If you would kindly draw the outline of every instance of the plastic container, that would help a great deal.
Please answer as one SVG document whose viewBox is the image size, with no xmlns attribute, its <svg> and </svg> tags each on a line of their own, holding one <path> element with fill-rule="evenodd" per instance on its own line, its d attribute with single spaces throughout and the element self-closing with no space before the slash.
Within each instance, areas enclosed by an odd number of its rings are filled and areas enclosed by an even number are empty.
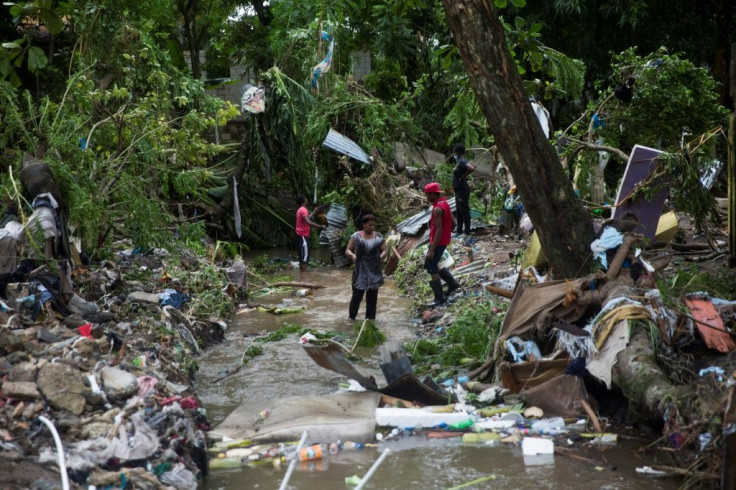
<svg viewBox="0 0 736 490">
<path fill-rule="evenodd" d="M 552 429 L 564 429 L 566 428 L 564 419 L 561 417 L 555 417 L 551 418 L 543 419 L 533 422 L 531 426 L 531 432 L 536 433 L 543 433 L 544 431 L 548 431 Z"/>
<path fill-rule="evenodd" d="M 322 448 L 320 444 L 316 444 L 301 449 L 299 453 L 299 461 L 310 461 L 320 459 L 322 458 Z"/>
<path fill-rule="evenodd" d="M 554 454 L 554 443 L 552 440 L 548 439 L 529 437 L 525 437 L 522 441 L 522 449 L 523 455 L 528 456 L 550 454 Z"/>
<path fill-rule="evenodd" d="M 243 466 L 243 460 L 239 457 L 227 457 L 223 458 L 211 458 L 209 461 L 209 469 L 212 470 L 234 468 L 239 468 Z"/>
</svg>

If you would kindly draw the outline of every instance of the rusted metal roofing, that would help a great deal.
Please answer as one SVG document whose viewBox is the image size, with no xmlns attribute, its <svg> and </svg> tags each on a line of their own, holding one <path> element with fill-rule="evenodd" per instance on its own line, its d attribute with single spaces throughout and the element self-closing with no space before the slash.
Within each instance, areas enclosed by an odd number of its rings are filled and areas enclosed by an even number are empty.
<svg viewBox="0 0 736 490">
<path fill-rule="evenodd" d="M 364 163 L 370 163 L 369 155 L 359 146 L 350 139 L 331 128 L 330 127 L 328 134 L 323 142 L 323 146 L 331 149 L 337 152 L 348 156 Z"/>
</svg>

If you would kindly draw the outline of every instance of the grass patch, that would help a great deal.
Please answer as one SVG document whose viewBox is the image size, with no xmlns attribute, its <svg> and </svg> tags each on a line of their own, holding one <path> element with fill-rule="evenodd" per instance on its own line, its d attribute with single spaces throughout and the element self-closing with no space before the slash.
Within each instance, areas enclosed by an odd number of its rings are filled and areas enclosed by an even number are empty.
<svg viewBox="0 0 736 490">
<path fill-rule="evenodd" d="M 508 307 L 503 303 L 496 303 L 485 298 L 479 302 L 479 298 L 466 298 L 456 304 L 456 309 L 459 313 L 454 322 L 446 328 L 444 335 L 433 339 L 421 339 L 409 346 L 407 350 L 412 353 L 412 363 L 417 367 L 417 372 L 440 371 L 450 370 L 456 372 L 460 370 L 469 370 L 481 365 L 492 351 L 494 342 L 499 333 L 503 318 L 503 314 L 493 312 L 499 309 L 504 310 Z"/>
</svg>

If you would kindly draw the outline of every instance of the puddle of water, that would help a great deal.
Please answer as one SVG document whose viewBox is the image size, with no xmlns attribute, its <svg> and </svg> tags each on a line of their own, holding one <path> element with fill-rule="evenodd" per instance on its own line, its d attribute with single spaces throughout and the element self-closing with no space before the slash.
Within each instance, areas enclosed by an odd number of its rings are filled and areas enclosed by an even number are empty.
<svg viewBox="0 0 736 490">
<path fill-rule="evenodd" d="M 209 421 L 215 426 L 241 403 L 253 398 L 270 399 L 300 395 L 316 395 L 334 392 L 342 378 L 337 374 L 316 365 L 298 345 L 295 334 L 282 341 L 262 344 L 265 354 L 253 359 L 233 374 L 219 381 L 215 381 L 238 367 L 244 350 L 252 343 L 247 333 L 276 330 L 286 322 L 345 333 L 345 344 L 352 342 L 354 322 L 346 318 L 350 296 L 350 271 L 319 267 L 302 274 L 297 270 L 287 272 L 294 280 L 323 284 L 325 288 L 315 290 L 312 298 L 291 298 L 287 294 L 253 300 L 266 305 L 276 305 L 286 298 L 308 306 L 299 314 L 279 315 L 254 311 L 236 316 L 227 334 L 225 342 L 209 349 L 201 358 L 196 389 L 207 410 Z M 460 444 L 458 440 L 430 440 L 419 436 L 388 442 L 381 446 L 392 450 L 365 489 L 448 488 L 495 473 L 497 479 L 479 484 L 471 488 L 538 489 L 545 488 L 589 489 L 593 488 L 666 490 L 679 488 L 676 480 L 642 478 L 633 471 L 644 464 L 632 456 L 637 445 L 630 441 L 600 450 L 594 449 L 585 456 L 618 467 L 616 471 L 597 471 L 592 465 L 557 455 L 551 460 L 525 459 L 520 448 L 505 446 L 490 447 Z M 346 450 L 316 462 L 299 463 L 289 482 L 290 489 L 322 490 L 345 487 L 345 478 L 353 475 L 364 476 L 379 455 L 375 447 L 362 450 Z M 410 299 L 401 296 L 390 279 L 379 293 L 377 318 L 379 327 L 390 340 L 406 341 L 415 338 L 417 334 L 410 317 Z M 269 466 L 215 471 L 201 483 L 204 489 L 278 488 L 286 472 L 286 465 L 276 468 Z M 363 360 L 353 364 L 362 373 L 383 380 L 376 348 L 360 351 Z M 365 313 L 362 304 L 358 319 Z"/>
</svg>

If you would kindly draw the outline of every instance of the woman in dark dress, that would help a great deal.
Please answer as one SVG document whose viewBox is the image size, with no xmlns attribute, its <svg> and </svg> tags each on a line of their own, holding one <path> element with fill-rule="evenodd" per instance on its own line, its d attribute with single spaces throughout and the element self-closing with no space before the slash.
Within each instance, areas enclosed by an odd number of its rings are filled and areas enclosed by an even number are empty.
<svg viewBox="0 0 736 490">
<path fill-rule="evenodd" d="M 355 232 L 351 237 L 345 253 L 348 258 L 352 260 L 354 266 L 352 280 L 352 296 L 349 308 L 349 319 L 355 319 L 364 295 L 366 296 L 366 310 L 365 315 L 366 319 L 374 320 L 376 316 L 378 290 L 384 282 L 381 261 L 386 257 L 386 245 L 385 240 L 381 234 L 375 231 L 376 222 L 374 215 L 369 214 L 362 217 L 363 230 Z"/>
</svg>

